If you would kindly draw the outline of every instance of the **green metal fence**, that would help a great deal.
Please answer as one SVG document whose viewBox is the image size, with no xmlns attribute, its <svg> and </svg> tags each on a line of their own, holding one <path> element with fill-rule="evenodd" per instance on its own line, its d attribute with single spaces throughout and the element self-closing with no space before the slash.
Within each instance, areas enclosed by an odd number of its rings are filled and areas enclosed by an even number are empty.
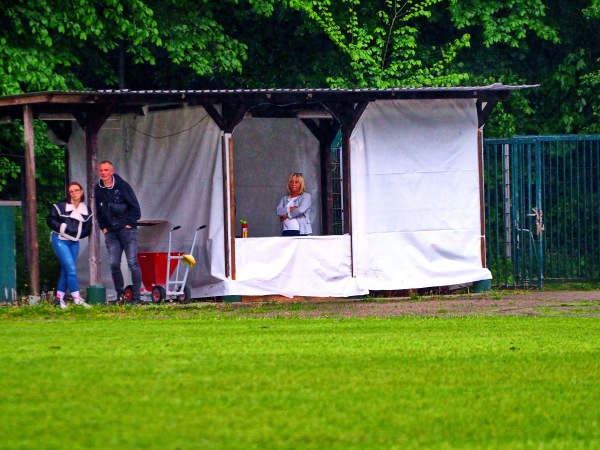
<svg viewBox="0 0 600 450">
<path fill-rule="evenodd" d="M 487 263 L 493 275 L 493 285 L 498 288 L 517 287 L 541 287 L 544 282 L 587 281 L 600 281 L 600 135 L 576 135 L 572 136 L 551 136 L 519 137 L 508 139 L 489 139 L 484 141 L 484 160 Z"/>
</svg>

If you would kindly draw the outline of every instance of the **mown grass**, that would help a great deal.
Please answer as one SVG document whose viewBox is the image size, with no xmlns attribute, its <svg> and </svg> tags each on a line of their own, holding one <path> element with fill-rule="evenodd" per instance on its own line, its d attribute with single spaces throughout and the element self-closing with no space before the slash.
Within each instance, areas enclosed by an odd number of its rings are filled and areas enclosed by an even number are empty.
<svg viewBox="0 0 600 450">
<path fill-rule="evenodd" d="M 316 449 L 465 448 L 555 449 L 600 448 L 600 321 L 592 318 L 516 317 L 315 319 L 242 317 L 209 305 L 181 307 L 57 309 L 47 308 L 6 308 L 0 312 L 0 420 L 4 431 L 0 448 L 64 448 L 249 449 L 282 448 Z"/>
</svg>

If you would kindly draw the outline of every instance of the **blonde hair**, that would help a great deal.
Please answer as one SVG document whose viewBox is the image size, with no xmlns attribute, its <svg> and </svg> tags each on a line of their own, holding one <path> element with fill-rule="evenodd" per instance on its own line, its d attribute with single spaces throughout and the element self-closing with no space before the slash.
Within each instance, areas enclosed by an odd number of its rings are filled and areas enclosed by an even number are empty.
<svg viewBox="0 0 600 450">
<path fill-rule="evenodd" d="M 290 188 L 290 184 L 292 180 L 296 180 L 299 181 L 300 185 L 299 194 L 303 194 L 305 191 L 305 183 L 302 173 L 292 172 L 289 177 L 288 179 L 287 186 L 287 190 L 288 194 L 291 194 Z"/>
</svg>

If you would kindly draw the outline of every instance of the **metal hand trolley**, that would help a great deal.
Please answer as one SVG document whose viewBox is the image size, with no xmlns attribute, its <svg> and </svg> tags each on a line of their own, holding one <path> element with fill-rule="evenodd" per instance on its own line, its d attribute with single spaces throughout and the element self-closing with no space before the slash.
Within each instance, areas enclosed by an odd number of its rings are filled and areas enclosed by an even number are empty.
<svg viewBox="0 0 600 450">
<path fill-rule="evenodd" d="M 191 292 L 186 283 L 190 267 L 195 266 L 195 260 L 193 256 L 193 252 L 197 236 L 199 230 L 206 228 L 205 224 L 196 229 L 189 254 L 182 252 L 171 252 L 172 233 L 182 227 L 176 225 L 169 232 L 168 252 L 138 252 L 137 256 L 142 275 L 142 285 L 141 294 L 142 298 L 149 295 L 151 302 L 159 303 L 168 299 L 183 303 L 188 302 L 191 298 Z M 133 285 L 128 285 L 124 290 L 124 300 L 130 303 L 133 297 Z M 180 271 L 179 263 L 181 259 L 186 265 L 185 271 Z"/>
</svg>

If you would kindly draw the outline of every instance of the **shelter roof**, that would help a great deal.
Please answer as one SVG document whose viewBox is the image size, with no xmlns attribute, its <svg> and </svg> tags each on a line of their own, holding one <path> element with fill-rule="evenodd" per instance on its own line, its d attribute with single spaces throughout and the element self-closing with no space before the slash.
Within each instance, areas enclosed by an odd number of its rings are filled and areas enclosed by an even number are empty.
<svg viewBox="0 0 600 450">
<path fill-rule="evenodd" d="M 187 106 L 227 104 L 236 108 L 245 106 L 247 111 L 252 110 L 252 117 L 294 117 L 299 110 L 324 110 L 323 105 L 334 104 L 360 103 L 380 100 L 403 99 L 442 99 L 471 98 L 483 103 L 490 101 L 495 102 L 506 99 L 511 91 L 532 88 L 539 85 L 506 85 L 497 83 L 485 86 L 453 87 L 393 88 L 383 89 L 331 89 L 325 88 L 303 89 L 245 89 L 223 90 L 129 90 L 59 91 L 36 92 L 0 97 L 0 119 L 22 119 L 22 108 L 27 105 L 32 105 L 35 118 L 48 119 L 51 114 L 57 118 L 61 115 L 83 113 L 99 107 L 110 107 L 112 114 L 144 113 L 149 109 L 177 108 Z"/>
</svg>

